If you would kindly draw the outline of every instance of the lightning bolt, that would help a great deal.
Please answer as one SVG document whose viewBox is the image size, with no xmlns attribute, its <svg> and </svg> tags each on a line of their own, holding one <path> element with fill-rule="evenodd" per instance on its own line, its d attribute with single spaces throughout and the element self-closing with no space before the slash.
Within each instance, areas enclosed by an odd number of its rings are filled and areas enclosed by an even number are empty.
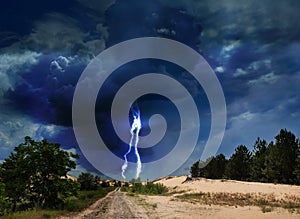
<svg viewBox="0 0 300 219">
<path fill-rule="evenodd" d="M 122 176 L 125 180 L 126 179 L 125 174 L 126 168 L 127 170 L 128 164 L 127 156 L 131 151 L 132 147 L 134 146 L 134 150 L 137 160 L 136 178 L 138 178 L 141 172 L 141 170 L 142 166 L 140 157 L 137 146 L 138 146 L 139 138 L 139 133 L 141 129 L 142 125 L 141 122 L 140 111 L 137 106 L 137 109 L 134 109 L 132 106 L 131 108 L 133 119 L 133 121 L 131 125 L 131 131 L 130 129 L 131 137 L 128 151 L 125 153 L 124 158 L 124 163 L 122 167 Z"/>
</svg>

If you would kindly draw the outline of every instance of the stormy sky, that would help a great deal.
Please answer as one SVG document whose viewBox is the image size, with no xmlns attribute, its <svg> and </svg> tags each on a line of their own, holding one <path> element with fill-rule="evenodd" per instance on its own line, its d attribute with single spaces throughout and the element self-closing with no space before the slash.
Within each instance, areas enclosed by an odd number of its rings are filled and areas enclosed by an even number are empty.
<svg viewBox="0 0 300 219">
<path fill-rule="evenodd" d="M 0 14 L 0 160 L 4 160 L 23 139 L 27 135 L 39 140 L 46 137 L 49 141 L 61 143 L 63 149 L 77 153 L 81 155 L 75 175 L 82 171 L 89 171 L 100 174 L 84 157 L 75 138 L 72 125 L 72 104 L 75 87 L 84 69 L 100 52 L 120 42 L 139 37 L 162 37 L 175 40 L 187 45 L 200 53 L 213 69 L 223 89 L 227 110 L 227 123 L 224 137 L 218 152 L 230 156 L 237 145 L 244 144 L 251 150 L 257 136 L 270 141 L 278 134 L 280 129 L 285 128 L 300 136 L 300 99 L 299 95 L 300 75 L 300 2 L 296 0 L 277 1 L 265 0 L 222 0 L 218 1 L 200 0 L 158 0 L 150 1 L 128 0 L 102 0 L 22 1 L 12 0 L 1 3 Z M 172 76 L 186 87 L 193 97 L 198 107 L 201 120 L 200 134 L 197 146 L 191 156 L 182 167 L 172 174 L 188 174 L 190 165 L 200 158 L 202 150 L 209 133 L 211 119 L 208 101 L 202 88 L 188 73 L 174 64 L 155 60 L 139 60 L 120 67 L 108 79 L 99 92 L 95 112 L 99 133 L 117 156 L 121 157 L 126 150 L 125 144 L 114 133 L 109 116 L 113 96 L 126 81 L 142 73 L 159 72 Z M 145 162 L 161 158 L 171 150 L 176 137 L 178 121 L 178 113 L 170 101 L 159 95 L 143 96 L 139 101 L 141 112 L 145 119 L 145 127 L 140 134 L 145 135 L 150 132 L 146 119 L 154 113 L 159 113 L 165 116 L 170 128 L 162 142 L 152 148 L 141 150 L 142 158 Z"/>
</svg>

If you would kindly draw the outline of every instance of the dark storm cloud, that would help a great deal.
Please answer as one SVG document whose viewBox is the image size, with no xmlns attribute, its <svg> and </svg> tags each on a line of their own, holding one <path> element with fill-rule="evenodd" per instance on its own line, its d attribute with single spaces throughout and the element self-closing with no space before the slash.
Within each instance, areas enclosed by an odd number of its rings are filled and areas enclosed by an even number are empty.
<svg viewBox="0 0 300 219">
<path fill-rule="evenodd" d="M 126 1 L 116 1 L 116 3 L 108 9 L 106 22 L 110 35 L 107 45 L 112 45 L 120 42 L 126 40 L 138 37 L 153 36 L 164 37 L 177 40 L 190 46 L 193 48 L 197 48 L 202 28 L 199 22 L 192 16 L 185 13 L 179 9 L 175 9 L 161 4 L 157 1 L 143 1 L 130 0 Z"/>
<path fill-rule="evenodd" d="M 33 26 L 34 21 L 42 17 L 46 13 L 54 11 L 61 12 L 68 8 L 72 5 L 74 1 L 70 0 L 65 0 L 55 3 L 55 1 L 41 1 L 31 0 L 25 1 L 11 0 L 9 1 L 5 1 L 1 2 L 0 17 L 0 26 L 2 31 L 5 30 L 22 36 L 30 33 Z"/>
<path fill-rule="evenodd" d="M 10 105 L 19 112 L 31 116 L 36 120 L 44 123 L 45 122 L 59 125 L 72 126 L 71 117 L 73 95 L 77 81 L 84 67 L 84 66 L 77 57 L 69 58 L 60 56 L 54 59 L 48 56 L 44 56 L 40 58 L 39 64 L 32 68 L 30 72 L 22 75 L 22 83 L 20 83 L 13 88 L 7 91 L 4 96 L 7 99 L 11 100 Z M 68 65 L 63 66 L 63 70 L 53 69 L 53 62 L 57 62 L 58 59 L 68 60 Z M 63 63 L 58 64 L 60 69 L 62 64 Z"/>
<path fill-rule="evenodd" d="M 134 37 L 147 36 L 163 36 L 175 39 L 186 43 L 195 48 L 198 43 L 198 39 L 201 32 L 201 27 L 192 17 L 181 12 L 177 9 L 173 9 L 166 7 L 162 7 L 156 2 L 150 2 L 145 5 L 141 3 L 136 3 L 129 7 L 130 4 L 125 3 L 121 1 L 117 1 L 109 10 L 105 16 L 107 27 L 96 23 L 95 18 L 90 22 L 94 24 L 94 31 L 86 32 L 81 26 L 82 20 L 77 20 L 75 16 L 71 16 L 70 13 L 64 14 L 54 12 L 48 13 L 32 23 L 34 30 L 23 40 L 10 47 L 14 50 L 25 46 L 29 49 L 36 49 L 40 51 L 51 51 L 53 55 L 41 56 L 38 66 L 34 67 L 29 73 L 25 74 L 21 77 L 23 82 L 19 83 L 16 87 L 8 91 L 5 97 L 12 100 L 12 105 L 19 111 L 32 116 L 42 122 L 47 122 L 62 125 L 71 125 L 71 113 L 72 99 L 75 85 L 84 66 L 84 54 L 88 54 L 96 55 L 97 51 L 101 51 L 106 43 L 110 44 Z M 59 55 L 59 51 L 63 51 L 67 56 Z M 101 37 L 96 40 L 96 36 Z"/>
</svg>

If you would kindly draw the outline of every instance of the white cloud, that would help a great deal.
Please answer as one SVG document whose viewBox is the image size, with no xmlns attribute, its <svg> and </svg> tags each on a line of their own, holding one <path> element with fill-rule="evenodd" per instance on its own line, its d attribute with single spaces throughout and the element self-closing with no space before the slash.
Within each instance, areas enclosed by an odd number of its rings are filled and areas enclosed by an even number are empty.
<svg viewBox="0 0 300 219">
<path fill-rule="evenodd" d="M 41 140 L 46 137 L 53 136 L 64 128 L 60 126 L 45 124 L 37 123 L 33 121 L 29 118 L 23 115 L 18 115 L 14 114 L 12 115 L 0 113 L 1 120 L 0 123 L 0 159 L 6 157 L 13 149 L 16 146 L 23 142 L 25 136 L 29 136 L 36 140 Z"/>
<path fill-rule="evenodd" d="M 219 73 L 223 73 L 225 71 L 224 67 L 220 66 L 219 66 L 215 68 L 215 71 Z"/>
<path fill-rule="evenodd" d="M 0 88 L 4 91 L 8 90 L 9 89 L 14 89 L 16 83 L 22 79 L 19 75 L 29 70 L 34 65 L 38 63 L 38 58 L 39 58 L 41 54 L 36 52 L 28 51 L 21 53 L 11 53 L 1 54 L 0 57 Z"/>
<path fill-rule="evenodd" d="M 249 70 L 257 71 L 258 70 L 261 68 L 265 68 L 270 69 L 271 65 L 271 60 L 269 59 L 263 59 L 265 60 L 261 60 L 255 61 L 251 63 L 250 64 L 248 67 Z"/>
<path fill-rule="evenodd" d="M 72 61 L 75 58 L 69 57 L 60 56 L 58 57 L 50 63 L 50 71 L 53 72 L 57 71 L 62 72 L 63 72 L 67 69 L 69 65 Z"/>
<path fill-rule="evenodd" d="M 268 84 L 273 84 L 279 80 L 280 76 L 276 75 L 272 72 L 267 74 L 261 76 L 257 79 L 251 80 L 247 83 L 250 85 L 255 84 L 267 83 Z"/>
<path fill-rule="evenodd" d="M 241 68 L 237 68 L 234 74 L 232 75 L 235 77 L 237 77 L 248 74 L 246 71 Z"/>
<path fill-rule="evenodd" d="M 240 41 L 238 40 L 236 41 L 231 41 L 227 44 L 229 45 L 224 46 L 223 49 L 224 52 L 229 52 L 235 49 L 240 46 Z"/>
<path fill-rule="evenodd" d="M 242 113 L 236 116 L 231 118 L 231 121 L 237 120 L 241 121 L 242 120 L 250 121 L 251 120 L 255 117 L 255 114 L 248 111 L 243 113 Z"/>
<path fill-rule="evenodd" d="M 161 28 L 156 30 L 157 32 L 158 33 L 168 35 L 174 35 L 172 36 L 176 35 L 176 32 L 173 30 L 166 28 Z"/>
</svg>

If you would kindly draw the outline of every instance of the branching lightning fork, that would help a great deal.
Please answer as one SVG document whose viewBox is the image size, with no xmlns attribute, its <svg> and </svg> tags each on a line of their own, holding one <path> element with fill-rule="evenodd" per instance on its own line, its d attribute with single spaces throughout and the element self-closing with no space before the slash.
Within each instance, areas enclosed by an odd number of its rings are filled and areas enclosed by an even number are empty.
<svg viewBox="0 0 300 219">
<path fill-rule="evenodd" d="M 141 119 L 140 115 L 140 111 L 137 107 L 137 109 L 134 109 L 132 106 L 131 108 L 133 119 L 133 121 L 131 125 L 131 131 L 130 129 L 131 137 L 128 151 L 125 153 L 124 158 L 125 161 L 122 167 L 122 176 L 125 180 L 126 179 L 125 174 L 126 168 L 127 170 L 128 164 L 127 156 L 131 151 L 132 147 L 134 146 L 134 150 L 137 160 L 136 178 L 138 178 L 141 172 L 142 165 L 141 162 L 140 156 L 138 150 L 139 134 L 140 131 L 142 127 Z"/>
</svg>

